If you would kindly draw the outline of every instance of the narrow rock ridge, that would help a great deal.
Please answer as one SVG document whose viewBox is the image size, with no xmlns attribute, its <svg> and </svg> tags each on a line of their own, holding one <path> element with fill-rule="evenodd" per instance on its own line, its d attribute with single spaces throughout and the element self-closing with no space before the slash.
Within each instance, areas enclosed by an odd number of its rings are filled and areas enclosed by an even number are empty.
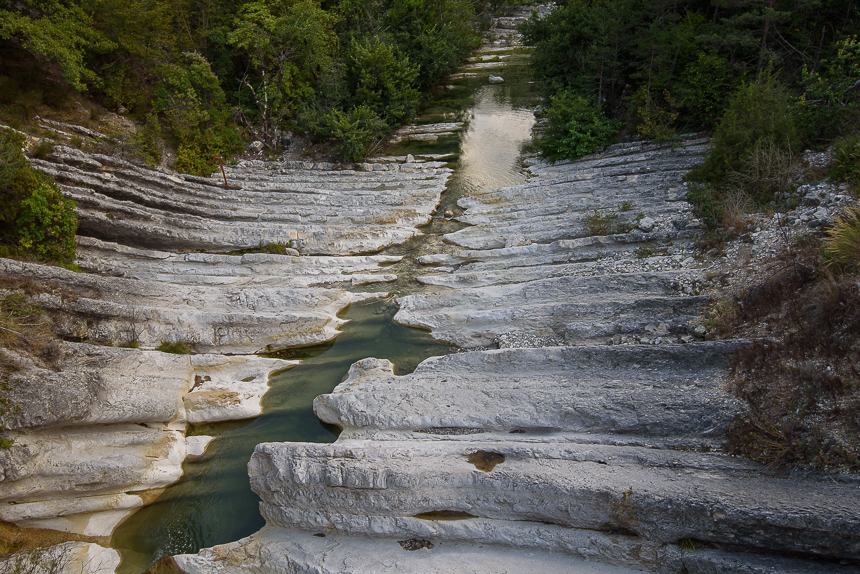
<svg viewBox="0 0 860 574">
<path fill-rule="evenodd" d="M 319 418 L 344 430 L 334 444 L 259 444 L 249 464 L 252 487 L 259 496 L 268 527 L 244 540 L 175 559 L 185 572 L 281 572 L 285 571 L 348 572 L 505 571 L 722 573 L 855 572 L 860 550 L 860 481 L 853 477 L 778 474 L 758 464 L 720 454 L 726 427 L 745 407 L 723 389 L 729 355 L 747 341 L 707 341 L 697 319 L 708 299 L 694 294 L 702 265 L 695 257 L 695 239 L 701 228 L 683 198 L 682 174 L 701 159 L 708 140 L 697 137 L 682 148 L 642 143 L 616 145 L 578 162 L 552 166 L 535 163 L 528 184 L 488 191 L 459 201 L 471 226 L 445 237 L 466 250 L 421 257 L 429 272 L 418 280 L 441 291 L 402 297 L 396 321 L 429 329 L 436 338 L 479 350 L 425 360 L 411 375 L 395 376 L 389 361 L 371 358 L 354 363 L 345 382 L 313 403 Z M 597 209 L 639 230 L 588 237 L 586 217 Z M 512 559 L 511 552 L 529 556 L 525 563 Z"/>
<path fill-rule="evenodd" d="M 386 246 L 403 242 L 419 233 L 415 227 L 428 223 L 451 171 L 443 162 L 394 157 L 392 162 L 359 164 L 350 169 L 336 169 L 336 165 L 323 163 L 244 160 L 224 168 L 233 187 L 227 190 L 218 179 L 179 175 L 143 168 L 113 157 L 86 153 L 67 146 L 57 146 L 47 160 L 33 160 L 35 166 L 51 175 L 63 185 L 63 193 L 76 201 L 81 235 L 156 249 L 187 250 L 237 250 L 270 243 L 291 243 L 305 254 L 345 255 L 377 251 Z"/>
</svg>

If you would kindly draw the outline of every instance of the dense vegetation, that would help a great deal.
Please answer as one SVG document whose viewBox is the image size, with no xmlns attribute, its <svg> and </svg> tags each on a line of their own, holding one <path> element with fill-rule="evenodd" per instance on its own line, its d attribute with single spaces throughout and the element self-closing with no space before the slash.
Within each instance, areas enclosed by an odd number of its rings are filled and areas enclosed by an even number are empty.
<svg viewBox="0 0 860 574">
<path fill-rule="evenodd" d="M 176 169 L 201 174 L 214 167 L 214 156 L 243 150 L 242 137 L 260 140 L 272 151 L 294 130 L 340 141 L 339 154 L 346 160 L 362 158 L 385 133 L 408 118 L 418 106 L 421 92 L 437 85 L 441 78 L 455 70 L 478 41 L 481 16 L 516 2 L 511 0 L 217 0 L 0 0 L 0 48 L 20 50 L 63 79 L 68 88 L 80 91 L 111 109 L 124 109 L 143 126 L 139 142 L 143 157 L 156 163 L 161 153 L 153 141 L 164 136 L 177 151 Z M 31 76 L 4 61 L 0 98 L 21 113 L 32 114 L 22 96 L 33 96 Z"/>
<path fill-rule="evenodd" d="M 77 218 L 74 212 L 74 203 L 61 195 L 56 185 L 48 176 L 30 167 L 21 150 L 24 137 L 10 130 L 0 130 L 0 256 L 8 256 L 12 254 L 31 254 L 41 259 L 68 265 L 75 259 L 75 233 L 77 229 Z"/>
<path fill-rule="evenodd" d="M 205 175 L 215 169 L 217 157 L 240 153 L 250 140 L 259 140 L 272 152 L 288 142 L 290 132 L 309 133 L 321 140 L 334 140 L 336 154 L 348 162 L 366 157 L 393 128 L 411 118 L 424 94 L 454 70 L 478 43 L 482 16 L 520 4 L 519 0 L 71 0 L 0 0 L 0 120 L 16 127 L 32 127 L 36 112 L 69 109 L 70 94 L 101 105 L 89 108 L 92 120 L 100 109 L 116 110 L 136 121 L 136 132 L 121 151 L 153 165 L 161 163 L 166 141 L 175 151 L 173 166 L 177 171 Z M 75 220 L 71 202 L 62 198 L 53 182 L 29 166 L 20 151 L 24 140 L 9 129 L 0 133 L 0 255 L 23 255 L 68 264 L 74 259 Z M 50 152 L 50 142 L 29 149 L 31 156 Z"/>
<path fill-rule="evenodd" d="M 677 132 L 719 128 L 726 123 L 718 149 L 698 178 L 720 183 L 756 145 L 768 145 L 769 141 L 781 149 L 798 150 L 801 145 L 825 144 L 857 127 L 860 72 L 860 45 L 854 35 L 860 27 L 860 7 L 851 0 L 662 0 L 651 2 L 640 0 L 562 0 L 549 16 L 528 22 L 524 30 L 528 42 L 537 47 L 532 61 L 537 77 L 543 81 L 550 101 L 551 132 L 538 144 L 549 156 L 556 156 L 566 142 L 590 134 L 593 143 L 587 147 L 569 146 L 579 155 L 608 141 L 593 135 L 612 126 L 609 120 L 624 121 L 624 131 L 660 140 L 669 138 Z M 576 120 L 576 115 L 589 108 L 601 112 L 597 125 L 590 112 L 587 124 Z"/>
</svg>

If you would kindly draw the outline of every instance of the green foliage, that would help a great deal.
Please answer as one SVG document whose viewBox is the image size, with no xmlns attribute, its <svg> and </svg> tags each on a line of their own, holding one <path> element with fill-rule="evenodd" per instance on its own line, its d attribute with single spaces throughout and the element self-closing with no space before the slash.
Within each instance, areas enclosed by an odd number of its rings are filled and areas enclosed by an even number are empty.
<svg viewBox="0 0 860 574">
<path fill-rule="evenodd" d="M 691 172 L 690 177 L 695 180 L 724 186 L 732 172 L 741 172 L 749 167 L 751 156 L 757 147 L 767 143 L 782 151 L 797 151 L 800 141 L 791 111 L 791 103 L 788 93 L 777 81 L 773 71 L 766 70 L 753 82 L 745 84 L 733 95 L 714 135 L 712 149 L 706 161 Z"/>
<path fill-rule="evenodd" d="M 243 106 L 241 112 L 245 123 L 251 131 L 270 147 L 276 147 L 276 132 L 284 121 L 293 117 L 301 102 L 313 96 L 314 81 L 332 66 L 337 42 L 333 27 L 337 18 L 321 8 L 318 0 L 299 0 L 292 2 L 273 0 L 260 0 L 243 5 L 236 27 L 228 36 L 228 43 L 245 55 L 250 65 L 241 81 L 251 96 L 254 108 Z"/>
<path fill-rule="evenodd" d="M 134 139 L 134 146 L 138 156 L 151 166 L 155 166 L 159 164 L 162 158 L 160 141 L 162 133 L 160 124 L 157 118 L 154 114 L 148 114 L 146 120 L 136 133 Z"/>
<path fill-rule="evenodd" d="M 388 124 L 366 105 L 352 107 L 347 113 L 335 109 L 327 118 L 331 136 L 339 142 L 337 150 L 340 157 L 345 161 L 360 161 L 370 154 L 377 142 L 388 133 Z"/>
<path fill-rule="evenodd" d="M 46 58 L 58 64 L 66 80 L 77 90 L 85 90 L 88 84 L 98 84 L 98 77 L 86 64 L 87 51 L 106 51 L 114 46 L 94 24 L 91 14 L 80 2 L 62 2 L 55 0 L 24 0 L 17 3 L 7 3 L 7 9 L 0 9 L 0 39 L 17 38 L 24 48 L 35 54 Z"/>
<path fill-rule="evenodd" d="M 22 170 L 28 167 L 28 162 L 21 152 L 21 148 L 25 137 L 10 130 L 0 130 L 0 188 L 6 188 L 14 182 Z"/>
<path fill-rule="evenodd" d="M 727 99 L 726 95 L 735 92 L 738 83 L 736 77 L 732 72 L 730 63 L 722 56 L 716 54 L 700 53 L 696 59 L 688 64 L 680 79 L 683 84 L 683 93 L 681 105 L 684 113 L 694 124 L 706 128 L 712 128 L 717 124 L 725 109 Z"/>
<path fill-rule="evenodd" d="M 177 155 L 174 168 L 178 171 L 200 175 L 208 175 L 216 168 L 216 155 L 223 154 L 227 155 L 241 151 L 242 143 L 237 131 L 230 126 L 231 119 L 224 92 L 208 61 L 198 53 L 186 52 L 174 63 L 161 66 L 159 72 L 161 79 L 153 103 L 153 110 L 165 119 L 165 123 L 177 147 Z"/>
<path fill-rule="evenodd" d="M 346 61 L 346 82 L 352 95 L 351 100 L 357 106 L 364 105 L 370 108 L 390 125 L 397 125 L 410 117 L 418 105 L 420 94 L 415 85 L 419 70 L 394 46 L 375 37 L 361 41 L 353 40 Z"/>
<path fill-rule="evenodd" d="M 808 140 L 829 140 L 857 125 L 860 119 L 860 43 L 855 36 L 843 39 L 835 44 L 835 53 L 832 58 L 822 61 L 820 65 L 820 72 L 810 71 L 805 65 L 801 72 L 801 83 L 804 88 L 804 93 L 800 101 L 799 110 L 800 121 Z"/>
<path fill-rule="evenodd" d="M 618 213 L 597 209 L 595 209 L 581 219 L 587 236 L 593 236 L 626 233 L 632 229 L 631 223 L 620 221 Z M 618 212 L 625 211 L 623 203 Z M 637 221 L 645 216 L 641 214 L 636 219 Z"/>
<path fill-rule="evenodd" d="M 677 134 L 673 124 L 678 116 L 677 103 L 667 90 L 664 90 L 660 101 L 652 96 L 645 86 L 641 86 L 632 98 L 633 114 L 636 120 L 637 132 L 644 137 L 661 142 L 671 139 Z"/>
<path fill-rule="evenodd" d="M 54 185 L 43 183 L 27 198 L 21 202 L 21 211 L 17 221 L 20 248 L 27 251 L 33 251 L 42 259 L 70 264 L 75 259 L 75 233 L 77 229 L 77 217 L 74 211 L 74 202 L 63 197 Z"/>
<path fill-rule="evenodd" d="M 56 144 L 52 141 L 46 138 L 40 140 L 32 149 L 30 152 L 31 156 L 35 158 L 42 159 L 52 154 Z"/>
<path fill-rule="evenodd" d="M 544 157 L 553 161 L 564 158 L 574 159 L 593 152 L 603 146 L 608 145 L 618 129 L 618 122 L 606 118 L 596 105 L 585 98 L 569 90 L 565 90 L 552 97 L 545 113 L 549 123 L 545 132 L 541 138 L 534 142 Z"/>
<path fill-rule="evenodd" d="M 836 141 L 833 145 L 833 158 L 828 175 L 833 179 L 837 181 L 845 181 L 850 183 L 857 187 L 860 187 L 860 136 L 854 135 Z"/>
<path fill-rule="evenodd" d="M 721 225 L 725 211 L 724 194 L 709 184 L 702 184 L 691 182 L 689 185 L 689 190 L 686 196 L 686 201 L 693 205 L 694 214 L 701 219 L 709 230 L 713 230 Z"/>
<path fill-rule="evenodd" d="M 191 354 L 193 350 L 189 344 L 181 340 L 179 340 L 174 342 L 162 341 L 156 350 L 166 353 L 177 354 Z"/>
<path fill-rule="evenodd" d="M 25 252 L 32 252 L 42 259 L 68 264 L 75 259 L 75 246 L 74 239 L 77 223 L 73 202 L 62 197 L 48 176 L 29 167 L 20 147 L 23 141 L 21 136 L 9 130 L 1 130 L 0 135 L 0 221 L 0 242 L 6 244 L 4 250 L 8 255 L 16 249 Z"/>
<path fill-rule="evenodd" d="M 532 19 L 523 27 L 526 43 L 536 47 L 531 63 L 538 79 L 544 82 L 548 95 L 570 88 L 595 98 L 611 118 L 636 119 L 643 107 L 630 98 L 644 87 L 647 94 L 660 96 L 659 108 L 667 109 L 666 90 L 678 105 L 677 125 L 694 129 L 715 127 L 726 103 L 726 98 L 744 78 L 755 77 L 771 64 L 792 91 L 810 80 L 801 81 L 804 66 L 825 80 L 818 88 L 830 90 L 838 78 L 858 77 L 850 74 L 857 48 L 844 38 L 858 29 L 860 14 L 851 0 L 776 0 L 772 2 L 742 1 L 738 2 L 693 0 L 680 4 L 674 2 L 558 0 L 556 9 L 545 17 Z M 827 112 L 834 98 L 808 95 L 807 101 Z M 649 101 L 645 111 L 654 112 Z"/>
</svg>

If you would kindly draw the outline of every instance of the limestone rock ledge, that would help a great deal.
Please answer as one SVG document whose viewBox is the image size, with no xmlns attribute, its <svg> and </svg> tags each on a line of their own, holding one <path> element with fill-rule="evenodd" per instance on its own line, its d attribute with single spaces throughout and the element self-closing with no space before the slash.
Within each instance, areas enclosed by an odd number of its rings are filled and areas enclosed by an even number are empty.
<svg viewBox="0 0 860 574">
<path fill-rule="evenodd" d="M 0 259 L 0 277 L 18 280 L 29 280 L 48 287 L 48 292 L 38 295 L 36 301 L 39 305 L 62 315 L 66 320 L 58 325 L 65 338 L 124 344 L 135 340 L 143 347 L 156 347 L 163 341 L 184 341 L 200 352 L 212 352 L 246 354 L 272 349 L 318 344 L 334 339 L 339 333 L 338 328 L 346 322 L 336 315 L 353 302 L 382 295 L 378 293 L 353 294 L 340 289 L 294 288 L 284 285 L 267 286 L 201 285 L 174 283 L 164 280 L 144 280 L 77 273 L 60 268 Z"/>
<path fill-rule="evenodd" d="M 3 419 L 7 436 L 15 441 L 9 448 L 0 450 L 0 519 L 24 527 L 52 528 L 91 536 L 108 536 L 122 520 L 183 475 L 181 465 L 186 456 L 186 424 L 253 417 L 260 414 L 260 398 L 266 391 L 270 373 L 289 368 L 298 362 L 250 356 L 184 355 L 70 343 L 57 370 L 40 369 L 21 357 L 2 351 L 19 369 L 9 379 L 9 389 L 3 392 L 17 407 Z"/>
</svg>

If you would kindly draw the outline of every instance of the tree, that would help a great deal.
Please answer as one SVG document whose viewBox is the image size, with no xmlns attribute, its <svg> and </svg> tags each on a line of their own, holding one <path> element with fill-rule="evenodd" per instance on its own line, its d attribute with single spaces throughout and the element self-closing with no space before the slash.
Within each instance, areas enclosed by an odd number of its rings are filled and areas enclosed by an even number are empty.
<svg viewBox="0 0 860 574">
<path fill-rule="evenodd" d="M 27 50 L 33 54 L 56 63 L 60 68 L 66 80 L 79 91 L 99 82 L 99 78 L 86 64 L 87 49 L 105 51 L 114 47 L 95 26 L 89 14 L 77 2 L 61 2 L 57 0 L 24 0 L 17 2 L 5 0 L 0 6 L 0 39 L 16 39 Z"/>
<path fill-rule="evenodd" d="M 291 117 L 301 102 L 312 95 L 315 82 L 324 71 L 332 65 L 337 44 L 333 29 L 335 18 L 320 7 L 318 0 L 257 0 L 243 6 L 234 30 L 228 35 L 228 43 L 245 53 L 248 66 L 240 82 L 250 92 L 255 110 L 240 107 L 240 114 L 247 126 L 270 148 L 276 147 L 276 132 L 287 118 Z"/>
<path fill-rule="evenodd" d="M 397 48 L 375 37 L 361 41 L 353 41 L 347 56 L 347 83 L 352 95 L 354 105 L 366 105 L 390 125 L 396 125 L 408 118 L 414 113 L 419 101 L 420 94 L 414 84 L 420 70 L 409 62 L 409 58 L 401 54 Z"/>
</svg>

